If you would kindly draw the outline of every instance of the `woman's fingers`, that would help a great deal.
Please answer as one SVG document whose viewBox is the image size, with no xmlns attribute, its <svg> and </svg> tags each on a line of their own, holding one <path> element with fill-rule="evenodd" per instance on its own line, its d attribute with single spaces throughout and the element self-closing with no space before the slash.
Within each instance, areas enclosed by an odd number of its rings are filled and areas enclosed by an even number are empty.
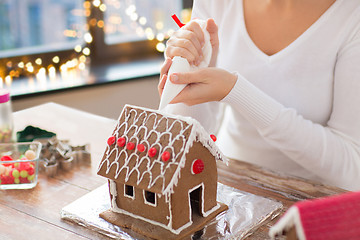
<svg viewBox="0 0 360 240">
<path fill-rule="evenodd" d="M 203 44 L 204 42 L 204 37 L 202 29 L 198 23 L 193 21 L 189 22 L 189 23 L 185 25 L 185 29 L 192 31 L 194 34 L 195 32 L 196 37 L 199 41 L 199 42 Z"/>
<path fill-rule="evenodd" d="M 174 73 L 170 75 L 170 81 L 175 84 L 189 84 L 200 83 L 202 80 L 202 78 L 199 78 L 197 77 L 202 75 L 200 74 L 189 72 L 186 73 Z"/>
<path fill-rule="evenodd" d="M 167 42 L 167 46 L 165 52 L 165 56 L 172 58 L 175 56 L 180 56 L 187 59 L 190 64 L 198 65 L 202 61 L 203 57 L 202 49 L 204 42 L 204 36 L 201 28 L 199 24 L 195 22 L 190 22 L 182 28 L 175 32 L 171 38 Z"/>
<path fill-rule="evenodd" d="M 162 92 L 163 92 L 167 77 L 167 74 L 164 74 L 160 79 L 158 86 L 159 97 L 160 96 L 161 98 Z"/>
<path fill-rule="evenodd" d="M 193 105 L 206 102 L 215 101 L 219 101 L 225 97 L 231 90 L 235 84 L 237 80 L 237 75 L 229 72 L 225 70 L 217 68 L 207 68 L 185 73 L 175 73 L 170 75 L 170 80 L 175 84 L 187 84 L 187 86 L 175 97 L 171 103 L 177 103 L 181 102 L 189 105 Z"/>
<path fill-rule="evenodd" d="M 199 24 L 196 22 L 191 22 L 185 26 L 186 29 L 193 33 L 194 33 L 194 35 L 190 34 L 188 35 L 189 39 L 194 45 L 199 55 L 202 55 L 202 48 L 204 44 L 204 36 L 203 31 Z"/>
<path fill-rule="evenodd" d="M 172 60 L 170 58 L 166 58 L 160 70 L 160 77 L 158 87 L 159 96 L 161 96 L 164 88 L 167 77 L 167 74 L 172 63 Z"/>
<path fill-rule="evenodd" d="M 189 63 L 192 64 L 196 62 L 197 61 L 196 59 L 198 58 L 194 52 L 192 52 L 185 48 L 180 46 L 168 46 L 166 50 L 166 56 L 172 58 L 176 56 L 179 56 L 188 60 Z"/>
<path fill-rule="evenodd" d="M 168 73 L 169 70 L 172 63 L 172 62 L 171 58 L 166 58 L 160 70 L 160 80 L 161 80 L 163 75 Z"/>
</svg>

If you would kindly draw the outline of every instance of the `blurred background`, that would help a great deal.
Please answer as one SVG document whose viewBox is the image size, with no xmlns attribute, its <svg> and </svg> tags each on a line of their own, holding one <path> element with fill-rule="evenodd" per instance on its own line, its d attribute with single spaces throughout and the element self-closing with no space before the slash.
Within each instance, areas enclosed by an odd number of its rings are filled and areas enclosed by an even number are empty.
<svg viewBox="0 0 360 240">
<path fill-rule="evenodd" d="M 185 23 L 190 20 L 192 1 L 188 0 L 171 0 L 167 1 L 157 0 L 0 0 L 0 87 L 10 89 L 12 101 L 14 111 L 51 101 L 111 118 L 117 118 L 124 104 L 133 104 L 157 109 L 159 100 L 157 88 L 160 67 L 163 61 L 163 53 L 167 40 L 178 27 L 172 19 L 170 15 L 175 14 Z"/>
</svg>

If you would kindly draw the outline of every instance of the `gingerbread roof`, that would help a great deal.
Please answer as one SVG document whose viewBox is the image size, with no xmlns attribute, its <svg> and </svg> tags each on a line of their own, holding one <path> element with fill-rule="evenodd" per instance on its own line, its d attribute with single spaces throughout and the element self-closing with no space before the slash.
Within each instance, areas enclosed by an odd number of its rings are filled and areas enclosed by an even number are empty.
<svg viewBox="0 0 360 240">
<path fill-rule="evenodd" d="M 303 201 L 297 203 L 288 210 L 285 214 L 270 230 L 269 234 L 273 238 L 285 232 L 292 227 L 295 227 L 297 236 L 299 240 L 313 240 L 324 239 L 329 240 L 352 239 L 360 239 L 360 192 L 350 192 L 343 194 L 329 197 Z"/>
<path fill-rule="evenodd" d="M 121 183 L 138 187 L 152 192 L 166 194 L 172 192 L 180 177 L 180 171 L 185 165 L 185 156 L 195 141 L 201 142 L 217 160 L 226 160 L 209 135 L 197 121 L 191 118 L 166 114 L 159 111 L 129 105 L 125 105 L 113 133 L 108 142 L 104 155 L 99 167 L 98 174 Z M 170 157 L 164 158 L 164 152 L 168 152 Z M 155 154 L 148 151 L 156 149 Z"/>
</svg>

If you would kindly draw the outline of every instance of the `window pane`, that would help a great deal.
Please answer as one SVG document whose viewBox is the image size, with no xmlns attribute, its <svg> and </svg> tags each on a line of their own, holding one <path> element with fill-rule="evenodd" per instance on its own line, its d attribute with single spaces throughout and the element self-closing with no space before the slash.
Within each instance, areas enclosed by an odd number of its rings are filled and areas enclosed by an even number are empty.
<svg viewBox="0 0 360 240">
<path fill-rule="evenodd" d="M 86 19 L 83 8 L 83 0 L 0 0 L 0 56 L 6 56 L 12 53 L 15 54 L 20 51 L 20 53 L 31 52 L 40 52 L 52 50 L 57 50 L 71 48 L 82 42 L 83 36 L 86 29 Z"/>
<path fill-rule="evenodd" d="M 125 195 L 129 196 L 130 197 L 134 197 L 134 187 L 129 185 L 125 185 Z"/>
<path fill-rule="evenodd" d="M 105 14 L 105 44 L 112 44 L 132 41 L 136 41 L 148 39 L 152 39 L 157 37 L 161 38 L 169 32 L 177 28 L 177 26 L 173 21 L 171 17 L 172 14 L 180 14 L 182 7 L 182 0 L 170 0 L 166 1 L 162 0 L 105 0 L 106 9 Z"/>
<path fill-rule="evenodd" d="M 155 204 L 156 204 L 156 200 L 155 200 L 156 198 L 155 193 L 147 191 L 145 191 L 145 199 L 148 203 Z"/>
</svg>

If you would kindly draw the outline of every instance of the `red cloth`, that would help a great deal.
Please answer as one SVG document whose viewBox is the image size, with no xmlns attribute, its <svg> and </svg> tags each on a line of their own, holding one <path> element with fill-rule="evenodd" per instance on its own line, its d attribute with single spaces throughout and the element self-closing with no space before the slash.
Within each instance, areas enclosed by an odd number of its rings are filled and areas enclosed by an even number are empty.
<svg viewBox="0 0 360 240">
<path fill-rule="evenodd" d="M 301 220 L 305 235 L 307 240 L 344 240 L 351 240 L 360 239 L 360 192 L 352 192 L 344 194 L 318 199 L 299 202 L 295 204 L 299 211 Z"/>
</svg>

